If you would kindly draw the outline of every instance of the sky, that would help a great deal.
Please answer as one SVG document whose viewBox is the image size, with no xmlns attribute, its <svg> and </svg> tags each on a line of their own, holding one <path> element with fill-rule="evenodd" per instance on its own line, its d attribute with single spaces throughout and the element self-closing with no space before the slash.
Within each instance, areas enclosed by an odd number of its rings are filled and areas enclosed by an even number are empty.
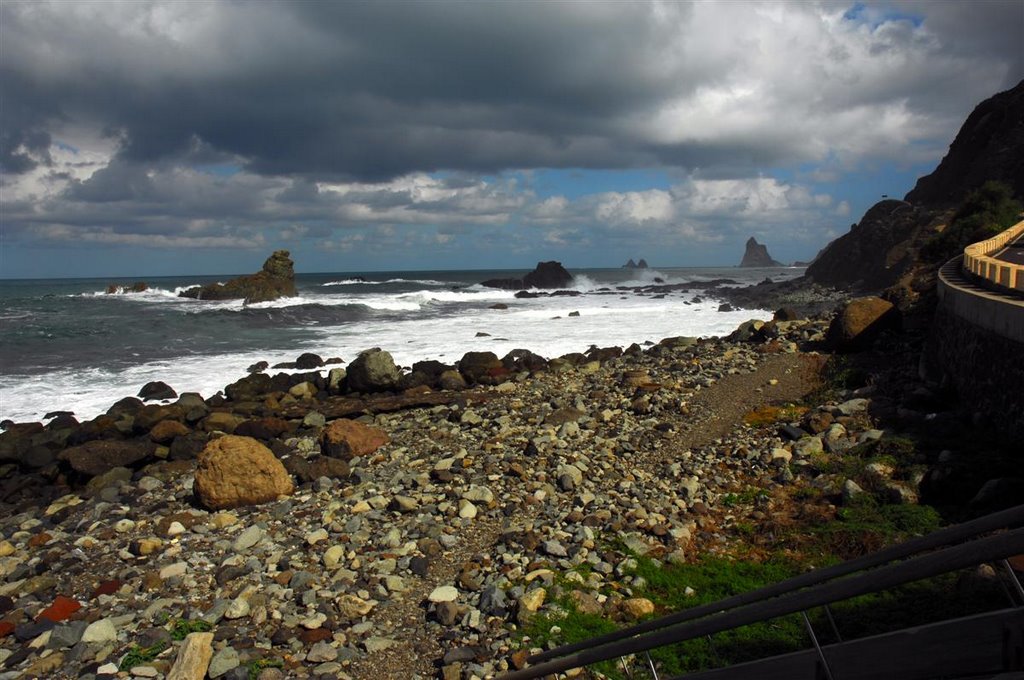
<svg viewBox="0 0 1024 680">
<path fill-rule="evenodd" d="M 809 260 L 884 195 L 901 196 L 936 166 L 974 105 L 1024 79 L 1024 0 L 865 2 L 633 2 L 574 0 L 374 2 L 132 0 L 128 2 L 2 0 L 0 15 L 0 278 L 238 273 L 254 271 L 274 249 L 290 249 L 298 272 L 532 268 L 540 260 L 558 259 L 571 268 L 612 267 L 642 257 L 655 267 L 736 265 L 752 235 L 780 261 Z"/>
</svg>

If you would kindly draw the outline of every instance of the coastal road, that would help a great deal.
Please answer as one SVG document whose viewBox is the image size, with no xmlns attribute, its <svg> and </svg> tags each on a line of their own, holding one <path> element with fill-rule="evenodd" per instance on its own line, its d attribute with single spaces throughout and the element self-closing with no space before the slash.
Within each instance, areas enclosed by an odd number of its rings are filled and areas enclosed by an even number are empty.
<svg viewBox="0 0 1024 680">
<path fill-rule="evenodd" d="M 995 259 L 1015 264 L 1024 266 L 1024 234 L 998 252 L 992 255 Z"/>
</svg>

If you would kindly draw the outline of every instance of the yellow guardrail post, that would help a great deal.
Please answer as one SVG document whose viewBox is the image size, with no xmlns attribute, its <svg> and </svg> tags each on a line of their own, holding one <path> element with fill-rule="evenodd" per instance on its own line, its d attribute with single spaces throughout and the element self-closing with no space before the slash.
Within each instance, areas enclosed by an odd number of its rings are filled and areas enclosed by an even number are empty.
<svg viewBox="0 0 1024 680">
<path fill-rule="evenodd" d="M 991 256 L 1024 234 L 1024 220 L 995 236 L 987 240 L 968 245 L 964 250 L 963 268 L 967 272 L 996 286 L 1024 293 L 1024 266 L 998 260 Z"/>
</svg>

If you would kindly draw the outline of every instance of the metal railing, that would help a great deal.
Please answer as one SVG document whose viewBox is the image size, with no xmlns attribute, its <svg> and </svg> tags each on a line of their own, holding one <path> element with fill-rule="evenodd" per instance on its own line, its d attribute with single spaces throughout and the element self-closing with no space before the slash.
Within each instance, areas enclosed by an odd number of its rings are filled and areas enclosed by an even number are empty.
<svg viewBox="0 0 1024 680">
<path fill-rule="evenodd" d="M 806 614 L 811 609 L 983 563 L 1002 561 L 1012 580 L 1019 599 L 1024 603 L 1024 592 L 1006 558 L 1024 553 L 1024 528 L 1013 528 L 1024 525 L 1024 504 L 968 522 L 950 527 L 841 564 L 803 574 L 760 589 L 675 613 L 631 627 L 533 655 L 528 660 L 529 666 L 503 675 L 502 680 L 527 680 L 649 651 L 653 649 L 792 614 L 802 614 L 825 678 L 832 678 L 825 652 L 819 644 Z M 1024 624 L 1024 610 L 1016 610 L 1019 620 Z M 648 654 L 647 661 L 656 678 L 656 672 Z"/>
</svg>

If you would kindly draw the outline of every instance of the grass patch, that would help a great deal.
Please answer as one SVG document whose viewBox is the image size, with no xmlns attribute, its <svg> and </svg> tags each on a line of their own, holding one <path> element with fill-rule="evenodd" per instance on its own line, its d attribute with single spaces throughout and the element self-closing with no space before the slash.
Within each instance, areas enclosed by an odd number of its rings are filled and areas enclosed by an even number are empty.
<svg viewBox="0 0 1024 680">
<path fill-rule="evenodd" d="M 819 524 L 808 529 L 819 544 L 819 549 L 845 561 L 878 550 L 886 546 L 940 529 L 941 521 L 939 513 L 931 506 L 906 504 L 892 505 L 882 503 L 866 494 L 857 498 L 847 506 L 839 509 L 836 514 L 836 521 Z"/>
<path fill-rule="evenodd" d="M 136 666 L 142 665 L 152 661 L 168 648 L 169 643 L 165 642 L 160 642 L 148 647 L 141 647 L 137 645 L 133 645 L 128 651 L 120 663 L 118 667 L 120 671 L 127 671 Z"/>
<path fill-rule="evenodd" d="M 209 632 L 213 627 L 212 623 L 199 619 L 194 619 L 190 620 L 184 619 L 175 619 L 171 625 L 170 631 L 172 639 L 176 641 L 181 641 L 185 639 L 188 634 L 195 632 Z"/>
</svg>

